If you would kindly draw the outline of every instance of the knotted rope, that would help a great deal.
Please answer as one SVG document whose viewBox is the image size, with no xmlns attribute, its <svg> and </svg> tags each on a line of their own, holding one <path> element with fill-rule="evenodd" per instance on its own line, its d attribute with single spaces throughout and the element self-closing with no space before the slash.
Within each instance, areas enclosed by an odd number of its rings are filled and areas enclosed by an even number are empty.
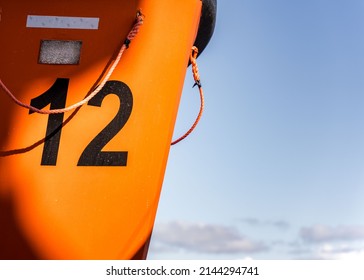
<svg viewBox="0 0 364 280">
<path fill-rule="evenodd" d="M 192 50 L 190 57 L 190 60 L 192 68 L 192 71 L 195 82 L 194 87 L 197 85 L 199 89 L 200 101 L 200 109 L 197 117 L 195 121 L 189 130 L 182 136 L 177 139 L 170 144 L 174 145 L 181 141 L 191 134 L 192 132 L 196 127 L 201 118 L 204 108 L 204 95 L 202 87 L 200 80 L 199 72 L 196 59 L 197 59 L 198 52 L 198 48 L 194 46 L 193 45 Z"/>
<path fill-rule="evenodd" d="M 128 34 L 115 60 L 106 74 L 99 85 L 85 98 L 77 103 L 65 108 L 48 110 L 40 109 L 24 103 L 19 100 L 15 96 L 5 85 L 0 78 L 0 85 L 7 95 L 18 105 L 40 114 L 57 114 L 67 112 L 75 109 L 80 107 L 85 104 L 95 96 L 104 86 L 112 74 L 119 63 L 122 56 L 124 52 L 129 46 L 131 41 L 135 38 L 139 31 L 140 27 L 143 23 L 144 16 L 139 10 L 137 14 L 136 20 L 131 30 Z"/>
</svg>

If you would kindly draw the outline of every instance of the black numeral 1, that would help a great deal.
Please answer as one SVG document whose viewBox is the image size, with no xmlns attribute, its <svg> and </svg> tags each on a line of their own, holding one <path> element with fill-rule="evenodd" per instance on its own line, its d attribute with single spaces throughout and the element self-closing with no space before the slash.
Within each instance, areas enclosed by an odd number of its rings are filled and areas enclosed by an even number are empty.
<svg viewBox="0 0 364 280">
<path fill-rule="evenodd" d="M 64 113 L 57 114 L 49 114 L 43 151 L 41 165 L 56 165 L 58 152 L 60 143 L 61 132 L 63 123 Z M 30 105 L 41 110 L 49 104 L 50 104 L 50 109 L 58 109 L 65 108 L 65 106 L 69 82 L 69 79 L 63 78 L 58 78 L 55 82 L 49 89 L 39 96 L 31 100 Z M 29 113 L 30 114 L 34 113 L 34 111 L 30 110 Z"/>
</svg>

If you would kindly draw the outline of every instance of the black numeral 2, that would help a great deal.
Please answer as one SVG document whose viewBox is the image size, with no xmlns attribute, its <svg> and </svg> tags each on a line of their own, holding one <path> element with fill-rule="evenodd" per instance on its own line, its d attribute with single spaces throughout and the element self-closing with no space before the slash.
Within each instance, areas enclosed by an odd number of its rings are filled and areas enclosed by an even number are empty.
<svg viewBox="0 0 364 280">
<path fill-rule="evenodd" d="M 110 94 L 116 94 L 119 98 L 120 104 L 118 112 L 111 122 L 88 144 L 81 155 L 78 162 L 77 166 L 127 166 L 128 151 L 101 151 L 104 147 L 124 126 L 131 115 L 133 103 L 133 97 L 130 89 L 125 83 L 118 81 L 108 81 L 98 94 L 89 101 L 88 105 L 100 107 L 104 98 Z M 46 134 L 42 157 L 41 165 L 56 165 L 59 147 L 64 114 L 52 114 L 48 115 L 48 121 Z M 51 109 L 59 109 L 65 107 L 69 81 L 70 79 L 58 78 L 52 86 L 45 92 L 39 96 L 31 100 L 31 105 L 37 108 L 42 109 L 49 104 Z M 29 113 L 33 113 L 31 110 Z"/>
<path fill-rule="evenodd" d="M 119 109 L 117 114 L 114 118 L 88 145 L 83 152 L 78 162 L 78 166 L 127 166 L 127 157 L 128 153 L 125 151 L 120 152 L 112 151 L 105 152 L 101 151 L 104 146 L 121 130 L 128 120 L 132 110 L 133 100 L 131 92 L 127 85 L 119 81 L 108 81 L 99 93 L 88 102 L 88 105 L 96 106 L 100 107 L 105 96 L 109 94 L 114 94 L 118 96 L 120 101 Z"/>
</svg>

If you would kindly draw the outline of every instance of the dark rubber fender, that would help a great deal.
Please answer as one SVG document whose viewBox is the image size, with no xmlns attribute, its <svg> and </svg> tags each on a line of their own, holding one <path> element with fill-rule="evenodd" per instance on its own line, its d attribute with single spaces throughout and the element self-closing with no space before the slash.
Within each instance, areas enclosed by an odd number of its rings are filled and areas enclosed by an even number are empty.
<svg viewBox="0 0 364 280">
<path fill-rule="evenodd" d="M 217 10 L 217 0 L 202 0 L 202 9 L 200 22 L 196 39 L 194 44 L 199 50 L 199 54 L 203 53 L 202 52 L 208 44 L 213 35 L 215 27 Z"/>
</svg>

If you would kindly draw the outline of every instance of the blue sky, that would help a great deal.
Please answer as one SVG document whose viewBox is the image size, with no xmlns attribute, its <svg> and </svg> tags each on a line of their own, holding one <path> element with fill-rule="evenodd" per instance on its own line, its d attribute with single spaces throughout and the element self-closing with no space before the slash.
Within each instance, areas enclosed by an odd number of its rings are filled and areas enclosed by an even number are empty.
<svg viewBox="0 0 364 280">
<path fill-rule="evenodd" d="M 196 130 L 185 140 L 171 148 L 148 259 L 329 259 L 364 258 L 364 8 L 364 0 L 219 0 L 215 33 L 209 45 L 198 60 L 206 101 L 205 112 Z M 193 122 L 199 108 L 198 90 L 190 88 L 194 85 L 188 68 L 175 131 L 175 138 L 184 133 Z"/>
</svg>

